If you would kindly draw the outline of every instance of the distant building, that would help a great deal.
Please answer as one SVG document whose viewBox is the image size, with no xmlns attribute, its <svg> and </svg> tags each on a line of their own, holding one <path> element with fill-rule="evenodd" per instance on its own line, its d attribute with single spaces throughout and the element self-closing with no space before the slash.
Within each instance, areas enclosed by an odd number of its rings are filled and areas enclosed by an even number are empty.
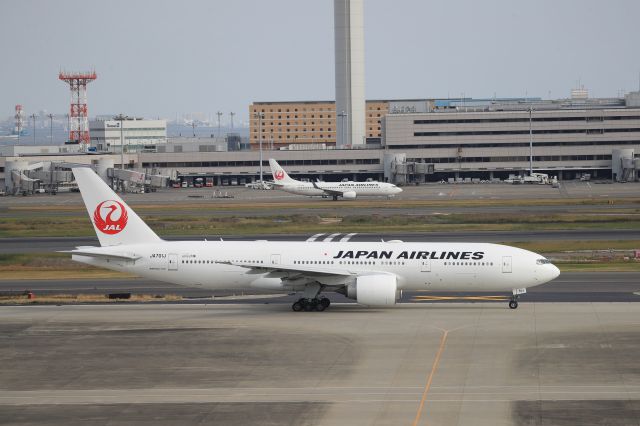
<svg viewBox="0 0 640 426">
<path fill-rule="evenodd" d="M 347 118 L 336 117 L 335 101 L 304 101 L 302 102 L 255 102 L 249 107 L 250 119 L 250 143 L 253 149 L 257 149 L 260 136 L 263 142 L 263 147 L 270 147 L 279 148 L 291 144 L 324 144 L 331 147 L 336 147 L 336 135 L 339 127 L 338 122 Z M 366 102 L 365 125 L 365 139 L 361 144 L 380 144 L 381 132 L 381 120 L 388 110 L 389 101 L 383 100 L 371 100 Z M 259 131 L 259 122 L 261 122 L 263 130 Z M 263 119 L 259 119 L 259 113 L 263 114 Z"/>
<path fill-rule="evenodd" d="M 148 120 L 137 118 L 128 118 L 122 121 L 110 119 L 99 119 L 89 122 L 90 132 L 90 146 L 100 152 L 115 152 L 120 153 L 121 147 L 121 141 L 123 141 L 125 148 L 125 152 L 130 152 L 157 151 L 157 145 L 165 145 L 167 141 L 166 120 Z M 121 132 L 121 122 L 123 127 Z"/>
<path fill-rule="evenodd" d="M 430 112 L 417 112 L 410 108 L 400 113 L 389 113 L 383 119 L 383 145 L 389 152 L 406 154 L 406 162 L 434 164 L 433 180 L 455 177 L 487 178 L 504 177 L 515 172 L 526 173 L 531 166 L 535 172 L 542 172 L 568 179 L 578 178 L 585 172 L 599 178 L 611 176 L 613 152 L 622 148 L 640 153 L 640 108 L 627 106 L 622 98 L 586 98 L 581 95 L 570 99 L 551 100 L 529 99 L 481 99 L 433 100 L 434 110 Z M 530 152 L 530 141 L 533 148 Z"/>
</svg>

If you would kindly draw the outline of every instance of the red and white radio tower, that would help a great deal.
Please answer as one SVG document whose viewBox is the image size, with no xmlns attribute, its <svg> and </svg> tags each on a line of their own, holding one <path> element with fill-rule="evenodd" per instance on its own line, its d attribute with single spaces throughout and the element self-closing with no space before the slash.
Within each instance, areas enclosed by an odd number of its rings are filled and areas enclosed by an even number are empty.
<svg viewBox="0 0 640 426">
<path fill-rule="evenodd" d="M 22 105 L 18 104 L 19 105 L 15 105 L 15 114 L 14 116 L 15 120 L 15 124 L 13 132 L 14 135 L 18 135 L 19 136 L 23 135 L 24 131 L 24 122 L 23 109 Z"/>
<path fill-rule="evenodd" d="M 70 124 L 69 143 L 77 143 L 88 144 L 90 141 L 88 119 L 87 99 L 86 92 L 87 84 L 98 78 L 94 70 L 93 72 L 79 73 L 59 72 L 59 79 L 69 84 L 71 92 L 71 103 L 69 117 Z"/>
</svg>

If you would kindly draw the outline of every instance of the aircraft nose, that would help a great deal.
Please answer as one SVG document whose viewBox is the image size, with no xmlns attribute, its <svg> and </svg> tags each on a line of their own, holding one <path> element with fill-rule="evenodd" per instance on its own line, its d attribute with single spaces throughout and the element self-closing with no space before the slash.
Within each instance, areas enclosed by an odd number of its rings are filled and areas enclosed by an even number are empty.
<svg viewBox="0 0 640 426">
<path fill-rule="evenodd" d="M 560 271 L 559 268 L 554 265 L 549 265 L 551 270 L 551 276 L 550 280 L 552 280 L 556 278 L 560 275 Z"/>
<path fill-rule="evenodd" d="M 403 189 L 399 187 L 396 187 L 395 189 L 395 193 L 399 193 L 403 192 Z"/>
</svg>

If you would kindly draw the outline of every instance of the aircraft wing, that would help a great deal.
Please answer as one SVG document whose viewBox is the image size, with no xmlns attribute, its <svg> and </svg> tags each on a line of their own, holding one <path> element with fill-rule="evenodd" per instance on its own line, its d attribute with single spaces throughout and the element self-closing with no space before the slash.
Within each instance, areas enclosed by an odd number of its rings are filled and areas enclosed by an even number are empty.
<svg viewBox="0 0 640 426">
<path fill-rule="evenodd" d="M 281 265 L 283 264 L 271 265 L 253 263 L 225 261 L 220 261 L 215 263 L 225 264 L 247 268 L 252 270 L 253 273 L 260 274 L 268 272 L 288 272 L 301 275 L 315 275 L 338 276 L 354 276 L 358 274 L 347 270 L 339 271 L 332 269 L 322 268 L 321 265 L 316 266 L 308 265 Z"/>
<path fill-rule="evenodd" d="M 312 182 L 313 186 L 317 189 L 321 190 L 322 191 L 326 194 L 332 196 L 343 196 L 345 191 L 334 190 L 322 188 L 318 186 L 316 182 Z"/>
</svg>

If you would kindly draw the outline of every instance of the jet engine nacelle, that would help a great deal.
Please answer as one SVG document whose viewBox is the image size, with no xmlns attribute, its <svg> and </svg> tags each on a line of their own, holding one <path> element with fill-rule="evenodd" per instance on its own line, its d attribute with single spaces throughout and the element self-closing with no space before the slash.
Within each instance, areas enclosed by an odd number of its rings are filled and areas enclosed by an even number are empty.
<svg viewBox="0 0 640 426">
<path fill-rule="evenodd" d="M 355 199 L 357 195 L 355 191 L 347 191 L 342 194 L 343 199 L 347 199 L 347 200 L 351 199 Z"/>
<path fill-rule="evenodd" d="M 357 277 L 356 282 L 348 285 L 346 289 L 346 297 L 354 299 L 360 304 L 371 306 L 393 306 L 398 298 L 397 281 L 394 275 L 379 274 L 381 275 L 369 275 Z"/>
</svg>

